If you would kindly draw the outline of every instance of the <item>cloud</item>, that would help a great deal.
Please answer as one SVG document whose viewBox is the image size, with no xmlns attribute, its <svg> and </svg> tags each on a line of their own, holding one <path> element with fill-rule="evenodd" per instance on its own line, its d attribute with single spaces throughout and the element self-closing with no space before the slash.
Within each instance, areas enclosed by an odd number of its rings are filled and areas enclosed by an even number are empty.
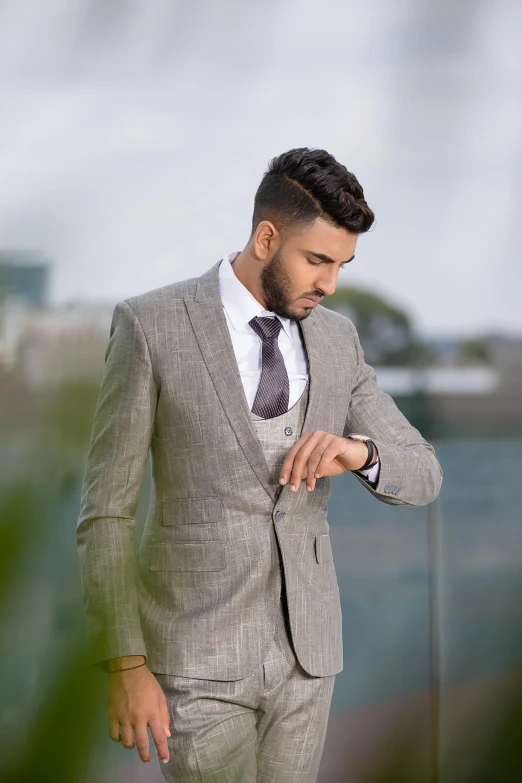
<svg viewBox="0 0 522 783">
<path fill-rule="evenodd" d="M 173 3 L 169 0 L 113 4 L 84 0 L 20 2 L 0 6 L 0 79 L 3 121 L 0 126 L 0 245 L 37 248 L 54 260 L 52 290 L 55 301 L 73 295 L 116 299 L 203 272 L 229 250 L 242 248 L 248 237 L 253 197 L 269 158 L 295 145 L 324 147 L 357 174 L 377 215 L 376 229 L 363 238 L 349 280 L 374 287 L 411 309 L 420 328 L 426 331 L 480 330 L 483 326 L 522 330 L 522 316 L 516 296 L 520 280 L 517 206 L 522 190 L 517 165 L 521 147 L 520 54 L 514 31 L 522 12 L 506 0 L 492 8 L 477 6 L 473 13 L 452 3 L 418 4 L 412 0 L 390 5 L 381 0 L 365 4 L 324 0 L 320 14 L 303 2 L 267 3 L 261 16 L 258 6 L 228 2 Z"/>
</svg>

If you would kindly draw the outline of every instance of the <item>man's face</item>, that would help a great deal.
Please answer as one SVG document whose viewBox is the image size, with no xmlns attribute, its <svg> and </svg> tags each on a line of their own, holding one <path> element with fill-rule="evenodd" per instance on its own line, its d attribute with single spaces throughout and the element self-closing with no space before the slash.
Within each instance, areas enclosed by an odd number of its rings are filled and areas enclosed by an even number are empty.
<svg viewBox="0 0 522 783">
<path fill-rule="evenodd" d="M 311 226 L 293 233 L 277 250 L 262 271 L 260 277 L 263 295 L 268 305 L 266 309 L 270 310 L 281 316 L 299 321 L 309 316 L 315 305 L 305 297 L 317 299 L 333 294 L 336 288 L 339 270 L 353 259 L 358 235 L 349 233 L 346 229 L 332 226 L 319 217 Z"/>
</svg>

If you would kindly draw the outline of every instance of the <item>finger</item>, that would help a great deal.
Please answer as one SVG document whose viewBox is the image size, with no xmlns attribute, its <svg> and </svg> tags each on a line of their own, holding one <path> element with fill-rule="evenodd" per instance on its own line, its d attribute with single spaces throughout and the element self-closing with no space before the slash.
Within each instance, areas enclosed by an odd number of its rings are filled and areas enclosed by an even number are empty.
<svg viewBox="0 0 522 783">
<path fill-rule="evenodd" d="M 332 460 L 337 454 L 339 450 L 337 446 L 337 436 L 327 433 L 323 439 L 310 456 L 308 463 L 307 485 L 311 486 L 312 490 L 315 489 L 316 479 L 321 477 L 327 470 Z"/>
<path fill-rule="evenodd" d="M 134 746 L 134 739 L 133 728 L 130 723 L 125 723 L 121 728 L 121 740 L 122 744 L 125 748 L 132 749 Z"/>
<path fill-rule="evenodd" d="M 327 433 L 324 433 L 310 453 L 304 468 L 305 471 L 306 487 L 308 491 L 312 491 L 315 487 L 315 470 L 320 461 L 325 450 L 330 441 Z"/>
<path fill-rule="evenodd" d="M 169 754 L 167 738 L 161 717 L 158 715 L 156 719 L 150 721 L 149 724 L 154 742 L 157 749 L 159 758 L 162 763 L 167 763 L 169 759 Z"/>
<path fill-rule="evenodd" d="M 289 483 L 290 478 L 294 462 L 295 455 L 297 454 L 298 450 L 293 449 L 288 452 L 284 460 L 280 473 L 280 483 L 285 484 Z"/>
<path fill-rule="evenodd" d="M 134 727 L 136 742 L 136 746 L 141 760 L 145 763 L 150 762 L 150 754 L 149 739 L 146 724 L 139 724 Z"/>
<path fill-rule="evenodd" d="M 308 463 L 308 471 L 307 482 L 314 490 L 316 482 L 316 479 L 321 477 L 326 471 L 332 460 L 337 454 L 339 450 L 337 445 L 338 437 L 330 433 L 325 433 L 323 438 L 319 443 L 310 456 Z"/>
<path fill-rule="evenodd" d="M 116 716 L 109 715 L 108 724 L 108 732 L 111 739 L 116 742 L 120 742 L 120 725 L 119 721 Z"/>
<path fill-rule="evenodd" d="M 165 697 L 163 693 L 160 702 L 160 713 L 166 735 L 169 737 L 171 736 L 170 727 L 169 729 L 170 721 L 170 716 L 167 705 Z"/>
<path fill-rule="evenodd" d="M 312 451 L 325 434 L 323 431 L 318 430 L 313 433 L 301 447 L 294 460 L 290 481 L 290 487 L 291 491 L 296 491 L 302 479 L 307 477 L 307 462 Z M 291 490 L 293 485 L 296 490 Z"/>
<path fill-rule="evenodd" d="M 287 484 L 290 478 L 295 457 L 304 443 L 308 440 L 312 433 L 303 433 L 287 453 L 281 467 L 280 476 L 280 482 L 286 484 Z"/>
</svg>

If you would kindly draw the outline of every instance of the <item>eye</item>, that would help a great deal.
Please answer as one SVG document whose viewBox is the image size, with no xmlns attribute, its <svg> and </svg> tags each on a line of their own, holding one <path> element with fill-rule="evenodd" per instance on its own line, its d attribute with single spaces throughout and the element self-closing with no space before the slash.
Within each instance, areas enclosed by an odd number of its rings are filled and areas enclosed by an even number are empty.
<svg viewBox="0 0 522 783">
<path fill-rule="evenodd" d="M 312 265 L 317 266 L 321 265 L 326 262 L 315 262 L 308 258 L 308 262 Z M 346 264 L 343 264 L 338 268 L 343 269 L 346 267 Z"/>
</svg>

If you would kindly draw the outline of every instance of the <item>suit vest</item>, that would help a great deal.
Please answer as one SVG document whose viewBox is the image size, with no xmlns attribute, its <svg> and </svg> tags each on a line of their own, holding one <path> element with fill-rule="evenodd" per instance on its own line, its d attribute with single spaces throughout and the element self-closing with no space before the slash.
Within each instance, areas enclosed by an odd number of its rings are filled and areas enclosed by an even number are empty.
<svg viewBox="0 0 522 783">
<path fill-rule="evenodd" d="M 270 483 L 276 488 L 280 488 L 279 477 L 284 460 L 289 450 L 301 436 L 308 400 L 309 381 L 307 381 L 305 388 L 297 402 L 285 413 L 275 417 L 266 419 L 251 412 L 252 421 L 263 450 L 264 456 L 270 471 Z M 272 540 L 272 571 L 271 578 L 278 585 L 281 595 L 284 595 L 283 571 L 275 535 Z"/>
</svg>

